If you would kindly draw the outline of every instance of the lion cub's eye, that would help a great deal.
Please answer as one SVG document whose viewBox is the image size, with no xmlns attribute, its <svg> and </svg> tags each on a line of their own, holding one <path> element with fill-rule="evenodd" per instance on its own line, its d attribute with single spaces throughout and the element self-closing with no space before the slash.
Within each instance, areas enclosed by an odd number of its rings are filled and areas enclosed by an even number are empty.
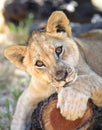
<svg viewBox="0 0 102 130">
<path fill-rule="evenodd" d="M 56 48 L 55 51 L 58 57 L 59 57 L 63 50 L 63 46 L 60 46 Z"/>
<path fill-rule="evenodd" d="M 35 64 L 35 66 L 40 67 L 44 67 L 45 65 L 42 61 L 38 60 L 37 60 Z"/>
</svg>

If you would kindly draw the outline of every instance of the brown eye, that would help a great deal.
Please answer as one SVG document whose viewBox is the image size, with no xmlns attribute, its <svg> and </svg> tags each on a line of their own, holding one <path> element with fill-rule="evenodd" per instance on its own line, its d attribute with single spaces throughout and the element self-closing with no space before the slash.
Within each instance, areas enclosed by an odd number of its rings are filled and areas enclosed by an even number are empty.
<svg viewBox="0 0 102 130">
<path fill-rule="evenodd" d="M 59 57 L 59 56 L 62 52 L 63 48 L 64 47 L 60 46 L 56 48 L 55 51 L 58 57 Z"/>
<path fill-rule="evenodd" d="M 43 62 L 39 60 L 37 60 L 35 64 L 37 67 L 41 67 L 45 66 Z"/>
</svg>

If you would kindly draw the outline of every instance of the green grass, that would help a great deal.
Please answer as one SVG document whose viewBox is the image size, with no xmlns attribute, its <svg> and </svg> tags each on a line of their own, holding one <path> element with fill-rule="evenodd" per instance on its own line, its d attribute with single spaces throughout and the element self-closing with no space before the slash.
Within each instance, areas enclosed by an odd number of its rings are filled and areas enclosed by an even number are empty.
<svg viewBox="0 0 102 130">
<path fill-rule="evenodd" d="M 0 130 L 10 130 L 11 116 L 11 110 L 10 112 L 11 105 L 9 100 L 7 98 L 5 102 L 6 108 L 6 112 L 2 113 L 0 111 Z M 4 117 L 6 119 L 7 120 L 3 121 Z M 6 122 L 5 123 L 5 121 L 6 121 Z"/>
<path fill-rule="evenodd" d="M 32 23 L 33 23 L 33 19 L 34 19 L 32 14 L 29 14 L 27 18 L 23 21 L 19 22 L 19 25 L 16 26 L 15 24 L 11 23 L 8 24 L 11 30 L 16 33 L 20 35 L 21 37 L 22 35 L 22 40 L 24 40 L 24 42 L 27 38 L 29 32 L 29 28 Z"/>
<path fill-rule="evenodd" d="M 7 123 L 8 130 L 10 130 L 11 118 L 11 110 L 10 112 L 11 105 L 9 100 L 7 98 L 6 100 L 6 105 L 7 113 L 6 111 L 5 115 L 8 120 L 8 125 Z"/>
</svg>

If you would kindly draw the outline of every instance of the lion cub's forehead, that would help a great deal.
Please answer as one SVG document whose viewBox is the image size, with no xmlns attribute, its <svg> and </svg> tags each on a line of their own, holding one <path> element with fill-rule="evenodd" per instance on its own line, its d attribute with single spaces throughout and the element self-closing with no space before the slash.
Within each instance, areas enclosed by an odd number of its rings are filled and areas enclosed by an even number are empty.
<svg viewBox="0 0 102 130">
<path fill-rule="evenodd" d="M 53 48 L 57 46 L 63 45 L 64 44 L 64 40 L 60 39 L 56 37 L 54 37 L 50 35 L 45 33 L 44 33 L 37 32 L 33 33 L 28 42 L 28 46 L 36 48 L 34 47 L 38 47 L 39 49 L 39 47 L 44 48 L 45 46 L 47 50 L 47 46 L 49 49 L 49 47 Z"/>
</svg>

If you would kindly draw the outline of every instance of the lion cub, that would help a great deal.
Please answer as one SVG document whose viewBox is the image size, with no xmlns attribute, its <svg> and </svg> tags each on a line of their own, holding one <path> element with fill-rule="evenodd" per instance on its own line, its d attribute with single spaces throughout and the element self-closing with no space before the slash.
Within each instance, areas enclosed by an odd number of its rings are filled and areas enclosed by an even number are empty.
<svg viewBox="0 0 102 130">
<path fill-rule="evenodd" d="M 102 78 L 92 70 L 98 71 L 102 69 L 102 60 L 101 56 L 102 48 L 102 43 L 97 44 L 97 42 L 94 47 L 94 45 L 80 42 L 79 40 L 73 40 L 71 34 L 71 30 L 70 23 L 66 16 L 63 12 L 59 11 L 55 11 L 48 20 L 47 26 L 45 32 L 36 32 L 38 31 L 33 32 L 28 41 L 28 46 L 12 46 L 8 47 L 5 51 L 5 56 L 14 64 L 19 68 L 24 70 L 28 72 L 32 77 L 28 88 L 23 92 L 18 101 L 15 113 L 12 122 L 11 126 L 11 130 L 25 130 L 27 125 L 29 116 L 31 116 L 33 110 L 40 101 L 49 96 L 57 90 L 58 94 L 58 102 L 57 106 L 60 110 L 61 113 L 66 119 L 73 120 L 83 116 L 87 106 L 88 99 L 91 98 L 96 105 L 102 105 Z M 95 56 L 97 60 L 97 64 L 94 62 L 91 64 Z M 94 51 L 97 49 L 98 53 Z"/>
</svg>

